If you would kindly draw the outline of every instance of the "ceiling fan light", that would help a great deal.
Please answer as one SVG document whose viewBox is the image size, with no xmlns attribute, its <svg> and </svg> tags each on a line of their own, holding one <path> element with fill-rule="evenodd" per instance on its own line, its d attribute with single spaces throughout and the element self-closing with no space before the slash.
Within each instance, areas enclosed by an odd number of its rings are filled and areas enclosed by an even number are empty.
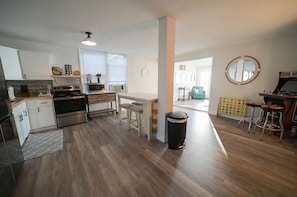
<svg viewBox="0 0 297 197">
<path fill-rule="evenodd" d="M 84 39 L 83 39 L 81 43 L 88 46 L 95 46 L 96 44 L 95 40 L 94 40 L 90 37 L 91 33 L 92 32 L 85 32 L 87 35 L 88 36 Z"/>
</svg>

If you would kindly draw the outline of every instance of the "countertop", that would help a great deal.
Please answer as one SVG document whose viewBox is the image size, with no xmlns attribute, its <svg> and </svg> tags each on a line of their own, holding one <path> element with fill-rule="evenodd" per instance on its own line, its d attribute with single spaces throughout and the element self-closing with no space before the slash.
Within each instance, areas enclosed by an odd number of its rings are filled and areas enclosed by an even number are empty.
<svg viewBox="0 0 297 197">
<path fill-rule="evenodd" d="M 12 108 L 14 108 L 18 106 L 20 104 L 26 101 L 26 100 L 30 100 L 39 99 L 37 100 L 46 99 L 52 99 L 53 97 L 49 95 L 47 96 L 40 96 L 24 97 L 17 97 L 16 100 L 11 102 Z"/>
<path fill-rule="evenodd" d="M 139 101 L 156 101 L 158 100 L 158 96 L 155 94 L 139 93 L 126 93 L 122 92 L 117 94 L 119 95 L 117 96 L 124 98 L 130 99 L 134 100 L 132 99 L 137 99 Z"/>
<path fill-rule="evenodd" d="M 268 97 L 272 98 L 281 99 L 297 99 L 297 95 L 286 95 L 282 94 L 268 93 L 259 93 L 260 96 Z"/>
<path fill-rule="evenodd" d="M 95 91 L 87 92 L 83 92 L 83 94 L 90 95 L 102 94 L 109 93 L 115 93 L 115 91 L 107 91 L 103 90 L 101 91 Z"/>
</svg>

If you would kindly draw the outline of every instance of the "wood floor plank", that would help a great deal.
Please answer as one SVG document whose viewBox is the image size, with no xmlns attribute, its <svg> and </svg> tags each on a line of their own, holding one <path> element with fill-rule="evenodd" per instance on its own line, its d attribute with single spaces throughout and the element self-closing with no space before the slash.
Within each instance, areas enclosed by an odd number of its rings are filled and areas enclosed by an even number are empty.
<svg viewBox="0 0 297 197">
<path fill-rule="evenodd" d="M 283 143 L 278 143 L 278 136 L 265 136 L 264 141 L 260 141 L 260 133 L 248 134 L 246 124 L 237 127 L 237 121 L 209 115 L 203 112 L 181 109 L 189 114 L 186 135 L 186 147 L 181 150 L 170 150 L 167 145 L 156 140 L 148 141 L 145 135 L 139 137 L 133 129 L 129 131 L 127 125 L 123 124 L 119 125 L 117 119 L 117 115 L 100 116 L 87 123 L 66 127 L 63 130 L 64 139 L 63 144 L 63 150 L 24 162 L 24 166 L 13 192 L 13 197 L 68 196 L 84 196 L 88 197 L 107 196 L 150 196 L 236 196 L 286 196 L 291 197 L 297 195 L 297 139 L 283 139 Z"/>
</svg>

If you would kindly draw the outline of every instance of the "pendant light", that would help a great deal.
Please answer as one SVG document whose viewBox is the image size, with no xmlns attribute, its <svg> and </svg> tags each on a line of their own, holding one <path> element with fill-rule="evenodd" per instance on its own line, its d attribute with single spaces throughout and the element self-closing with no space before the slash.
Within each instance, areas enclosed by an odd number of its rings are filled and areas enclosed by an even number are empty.
<svg viewBox="0 0 297 197">
<path fill-rule="evenodd" d="M 89 46 L 95 46 L 96 44 L 95 40 L 94 40 L 89 36 L 93 33 L 89 32 L 84 32 L 88 35 L 87 36 L 86 38 L 82 40 L 82 44 Z"/>
</svg>

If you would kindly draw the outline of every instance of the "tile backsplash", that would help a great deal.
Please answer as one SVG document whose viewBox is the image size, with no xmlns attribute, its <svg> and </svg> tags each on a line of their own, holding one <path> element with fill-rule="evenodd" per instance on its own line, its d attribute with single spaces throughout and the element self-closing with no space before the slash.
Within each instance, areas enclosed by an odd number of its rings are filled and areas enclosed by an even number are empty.
<svg viewBox="0 0 297 197">
<path fill-rule="evenodd" d="M 16 97 L 22 97 L 21 86 L 22 85 L 27 85 L 30 96 L 38 96 L 38 92 L 41 90 L 47 90 L 52 88 L 53 86 L 53 81 L 51 80 L 6 80 L 7 86 L 11 86 L 14 88 L 14 92 Z"/>
</svg>

